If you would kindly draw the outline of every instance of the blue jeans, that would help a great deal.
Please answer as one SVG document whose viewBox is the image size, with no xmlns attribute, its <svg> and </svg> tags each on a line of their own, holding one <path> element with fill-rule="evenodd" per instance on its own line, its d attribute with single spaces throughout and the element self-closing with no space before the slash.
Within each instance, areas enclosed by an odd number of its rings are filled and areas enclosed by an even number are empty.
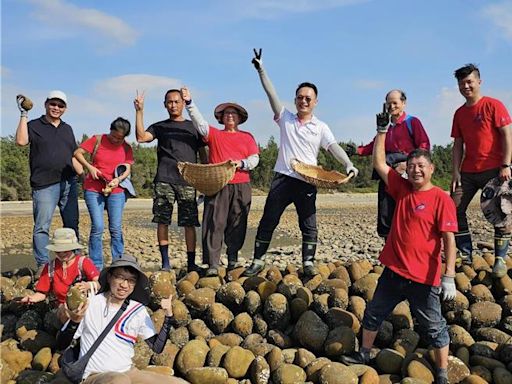
<svg viewBox="0 0 512 384">
<path fill-rule="evenodd" d="M 78 198 L 76 177 L 69 180 L 63 181 L 38 189 L 32 189 L 33 213 L 34 224 L 33 231 L 33 254 L 38 267 L 42 266 L 49 261 L 49 256 L 48 251 L 45 247 L 49 244 L 49 232 L 53 215 L 58 205 L 64 227 L 71 228 L 75 230 L 77 237 L 79 237 L 78 228 L 79 211 L 78 210 Z"/>
<path fill-rule="evenodd" d="M 442 315 L 440 299 L 441 287 L 432 286 L 412 281 L 401 276 L 386 267 L 379 279 L 377 287 L 372 300 L 368 305 L 365 311 L 362 323 L 363 327 L 370 331 L 377 331 L 381 325 L 382 321 L 386 319 L 398 303 L 407 299 L 412 313 L 419 325 L 419 332 L 426 340 L 428 344 L 435 348 L 441 348 L 449 344 L 450 340 L 449 337 L 447 324 Z"/>
<path fill-rule="evenodd" d="M 89 239 L 89 256 L 99 271 L 103 268 L 103 250 L 102 237 L 104 229 L 103 211 L 106 209 L 109 223 L 109 230 L 111 238 L 111 254 L 113 260 L 122 256 L 124 251 L 124 243 L 122 231 L 122 215 L 126 200 L 125 193 L 110 194 L 107 198 L 101 193 L 91 191 L 84 191 L 84 197 L 91 219 L 91 229 Z"/>
</svg>

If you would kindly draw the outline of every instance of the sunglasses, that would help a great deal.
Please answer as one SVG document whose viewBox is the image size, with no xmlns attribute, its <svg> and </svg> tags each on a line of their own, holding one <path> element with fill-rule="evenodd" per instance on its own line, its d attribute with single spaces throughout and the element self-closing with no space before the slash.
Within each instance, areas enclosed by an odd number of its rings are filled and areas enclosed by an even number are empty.
<svg viewBox="0 0 512 384">
<path fill-rule="evenodd" d="M 48 103 L 48 105 L 53 107 L 57 107 L 61 109 L 65 109 L 66 107 L 66 105 L 62 103 L 52 101 Z"/>
</svg>

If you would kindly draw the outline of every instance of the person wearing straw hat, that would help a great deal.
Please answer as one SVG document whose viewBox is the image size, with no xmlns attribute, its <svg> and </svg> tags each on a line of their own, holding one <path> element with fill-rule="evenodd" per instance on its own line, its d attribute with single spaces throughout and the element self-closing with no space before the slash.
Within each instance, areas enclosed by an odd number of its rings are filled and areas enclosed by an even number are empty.
<svg viewBox="0 0 512 384">
<path fill-rule="evenodd" d="M 135 353 L 135 344 L 138 338 L 142 338 L 155 354 L 163 351 L 172 322 L 172 294 L 167 298 L 161 300 L 160 306 L 166 312 L 162 327 L 157 335 L 150 316 L 145 306 L 149 303 L 150 295 L 149 281 L 134 256 L 124 254 L 102 270 L 99 279 L 101 288 L 97 295 L 91 297 L 85 305 L 81 305 L 76 311 L 67 311 L 71 319 L 57 335 L 57 349 L 64 349 L 74 339 L 80 338 L 80 356 L 84 355 L 116 314 L 124 303 L 128 304 L 126 309 L 94 352 L 88 362 L 83 375 L 83 384 L 130 383 L 155 383 L 178 384 L 187 382 L 179 378 L 141 370 L 133 366 L 132 359 Z"/>
<path fill-rule="evenodd" d="M 407 114 L 405 110 L 407 98 L 405 92 L 399 89 L 393 89 L 388 92 L 385 97 L 386 106 L 388 106 L 392 124 L 389 129 L 385 142 L 386 156 L 386 162 L 400 173 L 405 175 L 405 161 L 409 153 L 414 149 L 421 148 L 428 150 L 430 149 L 430 142 L 427 134 L 420 120 L 416 117 Z M 391 196 L 386 192 L 386 185 L 374 170 L 372 175 L 372 179 L 379 180 L 378 189 L 377 234 L 385 240 L 389 233 L 395 208 L 395 203 Z M 357 147 L 351 144 L 347 144 L 347 152 L 349 155 L 356 154 L 362 156 L 371 156 L 373 152 L 374 139 L 370 143 Z"/>
<path fill-rule="evenodd" d="M 222 244 L 224 240 L 227 247 L 228 270 L 234 269 L 238 258 L 238 253 L 243 245 L 247 229 L 247 221 L 252 199 L 252 191 L 250 181 L 250 171 L 259 164 L 259 149 L 253 136 L 249 132 L 240 130 L 239 126 L 247 121 L 248 113 L 243 107 L 235 103 L 229 102 L 219 104 L 214 111 L 214 115 L 219 123 L 225 125 L 223 130 L 211 127 L 201 114 L 192 99 L 189 89 L 184 86 L 181 90 L 188 112 L 194 125 L 209 147 L 209 163 L 220 163 L 231 159 L 236 167 L 236 171 L 232 179 L 217 194 L 205 198 L 202 226 L 202 234 L 203 256 L 208 258 L 209 268 L 206 272 L 207 276 L 214 276 L 218 274 Z"/>
<path fill-rule="evenodd" d="M 89 236 L 89 256 L 100 271 L 104 265 L 103 254 L 104 210 L 107 211 L 109 226 L 111 255 L 112 259 L 120 257 L 124 252 L 124 241 L 122 229 L 122 218 L 127 196 L 135 193 L 133 186 L 130 181 L 131 166 L 134 162 L 132 147 L 124 140 L 129 136 L 131 128 L 130 121 L 118 116 L 111 124 L 109 134 L 96 135 L 83 142 L 75 152 L 74 157 L 89 171 L 84 182 L 84 197 L 91 219 L 91 228 Z M 92 154 L 89 162 L 85 157 L 86 153 Z"/>
<path fill-rule="evenodd" d="M 136 114 L 136 134 L 138 143 L 147 143 L 157 140 L 157 158 L 158 162 L 156 174 L 154 179 L 153 222 L 157 224 L 157 237 L 163 270 L 168 270 L 172 267 L 169 258 L 169 251 L 168 228 L 171 223 L 174 203 L 177 202 L 178 216 L 177 225 L 184 228 L 188 271 L 201 271 L 200 267 L 195 264 L 196 252 L 196 229 L 199 225 L 196 197 L 196 190 L 187 183 L 180 174 L 177 167 L 178 162 L 196 163 L 199 154 L 201 162 L 207 162 L 207 158 L 204 148 L 205 144 L 191 122 L 182 116 L 184 105 L 180 90 L 176 89 L 169 89 L 165 94 L 163 104 L 169 115 L 168 119 L 151 124 L 148 129 L 144 130 L 143 114 L 144 110 L 144 93 L 137 93 L 134 103 Z"/>
<path fill-rule="evenodd" d="M 57 314 L 61 320 L 67 320 L 64 309 L 64 305 L 69 287 L 74 285 L 84 292 L 90 291 L 95 292 L 99 287 L 98 279 L 99 272 L 90 259 L 74 252 L 84 248 L 78 241 L 74 230 L 70 228 L 60 228 L 55 230 L 53 237 L 50 242 L 46 247 L 46 249 L 55 253 L 55 258 L 44 265 L 40 277 L 35 286 L 35 293 L 31 295 L 27 295 L 22 298 L 21 302 L 29 304 L 36 303 L 44 300 L 50 295 L 50 304 L 58 308 Z"/>
<path fill-rule="evenodd" d="M 23 96 L 17 97 L 17 103 L 21 113 L 20 119 L 16 132 L 15 140 L 17 145 L 22 146 L 30 145 L 29 159 L 30 165 L 30 183 L 32 190 L 33 212 L 34 223 L 33 232 L 33 254 L 40 272 L 43 265 L 49 261 L 49 255 L 46 246 L 49 241 L 50 228 L 55 209 L 58 205 L 64 228 L 65 227 L 74 229 L 79 238 L 79 231 L 78 225 L 79 219 L 77 180 L 75 170 L 82 171 L 81 166 L 73 157 L 73 153 L 77 146 L 72 127 L 61 119 L 67 109 L 68 102 L 66 94 L 58 89 L 49 93 L 45 102 L 45 115 L 28 122 L 28 112 L 23 107 Z"/>
<path fill-rule="evenodd" d="M 317 87 L 313 84 L 308 82 L 300 83 L 296 90 L 295 97 L 296 115 L 284 107 L 263 67 L 260 48 L 259 52 L 254 50 L 255 55 L 252 62 L 259 74 L 262 85 L 267 95 L 274 114 L 274 118 L 280 129 L 280 140 L 278 156 L 274 169 L 275 173 L 265 204 L 263 216 L 260 221 L 256 235 L 253 261 L 250 267 L 243 273 L 247 276 L 254 276 L 263 270 L 265 266 L 263 258 L 270 244 L 273 232 L 277 226 L 286 207 L 293 203 L 297 211 L 300 229 L 302 233 L 302 261 L 304 274 L 310 276 L 318 273 L 313 263 L 316 252 L 317 240 L 316 205 L 317 188 L 313 185 L 306 182 L 293 168 L 291 163 L 295 159 L 310 165 L 317 165 L 317 159 L 321 148 L 327 150 L 340 162 L 345 165 L 347 174 L 353 173 L 356 177 L 358 172 L 343 149 L 337 143 L 335 138 L 327 124 L 318 119 L 313 113 L 317 103 Z"/>
</svg>

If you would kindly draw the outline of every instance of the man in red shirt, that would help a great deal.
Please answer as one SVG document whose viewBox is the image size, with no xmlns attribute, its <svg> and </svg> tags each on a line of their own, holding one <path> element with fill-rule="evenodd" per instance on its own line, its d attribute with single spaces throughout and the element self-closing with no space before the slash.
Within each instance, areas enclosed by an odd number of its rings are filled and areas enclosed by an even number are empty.
<svg viewBox="0 0 512 384">
<path fill-rule="evenodd" d="M 456 252 L 454 234 L 457 230 L 456 212 L 454 203 L 444 191 L 430 183 L 434 168 L 429 151 L 422 149 L 413 150 L 407 157 L 407 181 L 386 164 L 385 145 L 386 134 L 390 125 L 390 116 L 384 103 L 384 111 L 377 115 L 377 135 L 375 141 L 373 156 L 373 166 L 387 186 L 389 194 L 396 200 L 396 210 L 390 233 L 379 259 L 385 268 L 381 276 L 372 301 L 368 304 L 363 320 L 362 346 L 360 351 L 350 356 L 343 356 L 341 361 L 347 364 L 361 363 L 366 364 L 370 359 L 370 351 L 382 321 L 389 315 L 397 304 L 405 299 L 409 301 L 411 310 L 419 325 L 419 330 L 434 348 L 437 367 L 436 383 L 447 383 L 447 369 L 449 346 L 449 337 L 447 324 L 441 313 L 440 295 L 442 290 L 444 300 L 455 298 L 456 290 L 454 281 Z M 441 264 L 441 245 L 443 241 L 446 258 L 446 270 L 440 286 Z"/>
<path fill-rule="evenodd" d="M 385 144 L 386 158 L 386 162 L 400 173 L 405 173 L 405 160 L 410 152 L 418 148 L 429 150 L 430 144 L 428 136 L 420 120 L 416 117 L 409 115 L 405 112 L 406 102 L 407 98 L 405 92 L 399 89 L 393 89 L 387 93 L 385 99 L 391 118 L 391 125 L 386 136 Z M 378 193 L 377 233 L 381 237 L 386 239 L 389 233 L 395 208 L 395 202 L 391 196 L 386 192 L 386 185 L 374 171 L 371 179 L 379 180 Z M 357 150 L 353 144 L 348 144 L 348 155 L 357 154 L 361 156 L 368 156 L 372 155 L 374 144 L 374 139 L 370 143 L 357 147 Z"/>
<path fill-rule="evenodd" d="M 473 64 L 469 64 L 456 70 L 455 75 L 458 82 L 459 91 L 466 100 L 465 104 L 458 108 L 454 116 L 451 135 L 454 139 L 452 158 L 453 167 L 451 189 L 453 198 L 457 207 L 457 214 L 459 231 L 456 235 L 456 242 L 462 261 L 470 264 L 472 260 L 472 240 L 468 225 L 466 213 L 467 207 L 478 190 L 483 188 L 490 179 L 499 176 L 503 182 L 511 180 L 512 141 L 511 124 L 512 120 L 506 108 L 499 100 L 481 95 L 480 90 L 481 81 L 478 67 Z M 492 274 L 501 279 L 507 272 L 507 268 L 504 258 L 507 254 L 511 234 L 509 228 L 503 228 L 495 227 L 495 234 L 494 247 L 496 256 Z"/>
</svg>

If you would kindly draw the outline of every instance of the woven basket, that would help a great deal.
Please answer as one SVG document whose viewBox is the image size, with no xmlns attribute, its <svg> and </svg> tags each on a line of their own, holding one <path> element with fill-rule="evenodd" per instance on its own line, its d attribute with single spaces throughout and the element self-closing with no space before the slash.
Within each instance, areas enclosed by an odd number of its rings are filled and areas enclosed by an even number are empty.
<svg viewBox="0 0 512 384">
<path fill-rule="evenodd" d="M 229 160 L 225 162 L 213 164 L 198 164 L 186 162 L 178 162 L 178 169 L 184 180 L 196 189 L 207 196 L 212 196 L 221 190 L 234 176 L 236 168 L 234 164 Z"/>
<path fill-rule="evenodd" d="M 348 176 L 336 171 L 329 171 L 325 170 L 320 166 L 309 165 L 295 159 L 291 161 L 291 162 L 291 167 L 309 183 L 321 188 L 328 188 L 332 189 L 336 188 L 341 184 L 348 182 L 354 175 L 352 172 Z"/>
</svg>

